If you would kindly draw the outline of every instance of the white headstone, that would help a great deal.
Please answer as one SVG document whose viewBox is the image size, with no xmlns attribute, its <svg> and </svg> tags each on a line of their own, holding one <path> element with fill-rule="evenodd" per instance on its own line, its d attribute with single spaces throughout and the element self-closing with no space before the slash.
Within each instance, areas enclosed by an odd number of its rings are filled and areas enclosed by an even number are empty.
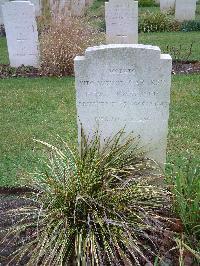
<svg viewBox="0 0 200 266">
<path fill-rule="evenodd" d="M 91 6 L 94 2 L 94 0 L 85 0 L 85 5 L 87 6 Z"/>
<path fill-rule="evenodd" d="M 196 5 L 196 0 L 176 0 L 175 16 L 176 20 L 182 22 L 182 21 L 193 20 L 195 19 Z"/>
<path fill-rule="evenodd" d="M 42 9 L 41 0 L 27 0 L 28 1 L 29 1 L 34 5 L 35 9 L 35 13 L 36 17 L 39 16 L 41 16 L 42 12 Z M 16 1 L 20 1 L 18 0 L 13 0 Z M 26 0 L 22 0 L 25 1 L 26 1 Z"/>
<path fill-rule="evenodd" d="M 161 54 L 159 47 L 138 44 L 128 45 L 113 44 L 103 46 L 88 48 L 84 56 L 76 57 L 75 62 L 76 91 L 79 138 L 80 139 L 81 122 L 85 131 L 90 137 L 97 128 L 101 135 L 102 140 L 115 134 L 125 127 L 126 133 L 134 132 L 135 136 L 140 136 L 142 145 L 148 150 L 149 157 L 155 159 L 163 166 L 166 159 L 166 152 L 168 125 L 170 95 L 172 60 L 168 54 Z"/>
<path fill-rule="evenodd" d="M 31 3 L 34 4 L 35 8 L 35 12 L 36 16 L 41 16 L 42 12 L 41 0 L 30 0 Z"/>
<path fill-rule="evenodd" d="M 138 3 L 137 1 L 129 0 L 109 0 L 111 1 L 105 3 L 105 8 L 106 30 L 106 35 L 107 43 L 110 44 L 114 43 L 117 44 L 131 44 L 138 43 Z"/>
<path fill-rule="evenodd" d="M 62 15 L 67 16 L 71 15 L 70 14 L 70 0 L 50 0 L 50 5 L 51 11 L 54 17 Z"/>
<path fill-rule="evenodd" d="M 4 24 L 3 19 L 2 7 L 4 3 L 5 5 L 5 3 L 9 1 L 7 0 L 0 0 L 0 25 L 3 25 Z"/>
<path fill-rule="evenodd" d="M 160 9 L 162 12 L 166 12 L 170 11 L 170 10 L 175 8 L 175 1 L 177 0 L 160 0 Z"/>
<path fill-rule="evenodd" d="M 39 65 L 38 37 L 37 27 L 36 23 L 35 14 L 35 10 L 34 5 L 27 1 L 11 1 L 13 2 L 8 2 L 3 5 L 3 14 L 8 48 L 10 63 L 11 66 L 16 67 L 23 65 L 27 66 L 31 66 L 38 67 Z"/>
<path fill-rule="evenodd" d="M 71 15 L 74 16 L 84 16 L 86 5 L 85 0 L 71 0 Z"/>
</svg>

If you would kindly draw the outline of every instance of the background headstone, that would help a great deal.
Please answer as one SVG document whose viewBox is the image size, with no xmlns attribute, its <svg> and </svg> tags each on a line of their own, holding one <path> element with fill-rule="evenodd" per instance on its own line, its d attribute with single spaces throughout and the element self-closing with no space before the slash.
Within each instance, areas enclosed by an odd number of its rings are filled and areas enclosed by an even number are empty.
<svg viewBox="0 0 200 266">
<path fill-rule="evenodd" d="M 85 0 L 85 5 L 87 6 L 91 6 L 94 2 L 94 0 Z"/>
<path fill-rule="evenodd" d="M 71 0 L 71 15 L 74 16 L 84 16 L 86 5 L 85 0 Z"/>
<path fill-rule="evenodd" d="M 6 34 L 9 55 L 10 65 L 14 67 L 17 67 L 22 65 L 38 67 L 39 65 L 38 37 L 37 27 L 36 23 L 35 14 L 35 10 L 34 5 L 27 1 L 11 1 L 13 2 L 8 2 L 3 5 L 3 15 Z"/>
<path fill-rule="evenodd" d="M 80 138 L 80 123 L 82 123 L 85 132 L 92 137 L 92 133 L 99 128 L 102 140 L 115 134 L 124 127 L 127 134 L 133 131 L 136 136 L 141 136 L 141 145 L 144 145 L 148 152 L 149 157 L 155 159 L 163 166 L 166 159 L 166 152 L 168 125 L 170 94 L 171 78 L 172 60 L 169 55 L 161 53 L 158 47 L 137 44 L 133 45 L 115 44 L 89 48 L 87 48 L 85 56 L 75 57 L 75 74 L 76 80 L 78 125 L 79 129 L 79 140 Z"/>
<path fill-rule="evenodd" d="M 41 0 L 30 0 L 31 3 L 34 4 L 35 10 L 35 15 L 37 16 L 41 16 L 42 12 L 42 7 Z"/>
<path fill-rule="evenodd" d="M 5 5 L 5 3 L 9 1 L 7 0 L 0 0 L 0 25 L 1 25 L 5 24 L 3 22 L 3 18 L 2 7 L 4 3 Z"/>
<path fill-rule="evenodd" d="M 105 8 L 106 30 L 106 35 L 107 43 L 109 44 L 113 43 L 118 44 L 131 44 L 138 43 L 138 3 L 137 1 L 129 0 L 109 0 L 111 1 L 105 3 Z"/>
<path fill-rule="evenodd" d="M 175 8 L 175 0 L 160 0 L 160 10 L 163 12 L 171 11 L 170 10 Z"/>
<path fill-rule="evenodd" d="M 60 15 L 69 16 L 70 16 L 70 5 L 71 1 L 69 0 L 50 0 L 50 5 L 51 11 L 54 17 L 56 17 Z"/>
<path fill-rule="evenodd" d="M 176 0 L 175 17 L 176 20 L 181 22 L 185 20 L 193 20 L 195 19 L 196 5 L 196 0 Z"/>
</svg>

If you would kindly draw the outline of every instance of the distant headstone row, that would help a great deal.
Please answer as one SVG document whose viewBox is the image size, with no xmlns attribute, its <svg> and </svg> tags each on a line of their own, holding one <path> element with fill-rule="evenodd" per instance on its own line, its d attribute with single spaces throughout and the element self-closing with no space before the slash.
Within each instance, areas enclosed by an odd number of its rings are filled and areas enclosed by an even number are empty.
<svg viewBox="0 0 200 266">
<path fill-rule="evenodd" d="M 111 0 L 105 3 L 105 9 L 106 31 L 106 38 L 107 44 L 129 44 L 138 43 L 138 2 L 133 0 Z M 196 3 L 197 0 L 158 0 L 157 3 L 160 3 L 160 7 L 162 12 L 166 12 L 170 10 L 175 8 L 175 17 L 177 21 L 191 20 L 195 19 Z"/>
<path fill-rule="evenodd" d="M 193 20 L 195 19 L 196 5 L 197 0 L 160 0 L 160 8 L 162 12 L 167 12 L 173 9 L 175 9 L 175 18 L 176 20 L 181 22 L 186 20 Z"/>
<path fill-rule="evenodd" d="M 21 64 L 28 65 L 38 66 L 39 57 L 38 46 L 38 36 L 35 18 L 39 13 L 41 5 L 41 0 L 21 1 L 14 1 L 8 2 L 8 0 L 0 0 L 2 4 L 5 23 L 5 31 L 6 29 L 8 47 L 10 62 L 11 66 L 20 66 Z M 138 44 L 138 2 L 131 0 L 111 0 L 105 4 L 106 34 L 107 44 Z M 61 11 L 66 8 L 67 11 L 72 15 L 82 16 L 85 5 L 90 5 L 94 0 L 50 0 L 50 4 L 53 9 L 55 8 L 57 12 Z M 182 20 L 191 18 L 191 15 L 195 17 L 196 0 L 176 0 L 176 14 L 177 20 Z M 164 3 L 166 9 L 173 8 L 175 0 L 160 0 L 160 4 L 161 8 L 164 8 Z M 31 15 L 29 18 L 29 13 L 25 13 L 26 9 Z M 25 19 L 25 22 L 19 18 Z M 19 36 L 25 36 L 22 38 Z"/>
<path fill-rule="evenodd" d="M 94 2 L 94 0 L 49 0 L 50 2 L 50 7 L 53 14 L 57 13 L 57 12 L 61 13 L 64 12 L 64 15 L 81 16 L 83 16 L 85 12 L 86 8 Z M 36 16 L 40 16 L 42 13 L 42 1 L 40 0 L 30 0 L 31 3 L 34 4 L 35 8 L 35 14 Z M 0 25 L 4 24 L 2 10 L 2 6 L 7 2 L 9 2 L 9 0 L 0 0 Z M 19 0 L 15 0 L 17 1 Z M 23 0 L 25 1 L 27 0 Z"/>
</svg>

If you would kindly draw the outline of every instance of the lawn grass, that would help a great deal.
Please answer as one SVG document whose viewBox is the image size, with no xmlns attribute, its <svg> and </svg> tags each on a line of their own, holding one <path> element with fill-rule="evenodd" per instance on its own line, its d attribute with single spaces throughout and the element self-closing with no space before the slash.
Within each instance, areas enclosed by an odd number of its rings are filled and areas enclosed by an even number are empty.
<svg viewBox="0 0 200 266">
<path fill-rule="evenodd" d="M 0 111 L 0 148 L 1 152 L 0 157 L 0 185 L 12 186 L 18 179 L 18 177 L 29 171 L 35 169 L 40 152 L 39 146 L 33 142 L 34 138 L 44 140 L 54 144 L 57 134 L 71 143 L 76 144 L 77 135 L 76 120 L 74 78 L 33 78 L 35 79 L 22 78 L 14 79 L 8 79 L 0 80 L 0 96 L 1 100 Z M 185 156 L 186 153 L 191 152 L 192 156 L 197 158 L 199 151 L 200 126 L 199 121 L 200 85 L 200 76 L 196 75 L 178 76 L 173 76 L 171 112 L 170 119 L 168 154 L 168 161 L 178 161 L 180 156 Z"/>
<path fill-rule="evenodd" d="M 4 37 L 0 37 L 0 64 L 9 64 L 9 60 L 8 55 L 7 45 L 6 38 Z"/>
<path fill-rule="evenodd" d="M 171 161 L 176 162 L 180 159 L 185 156 L 191 156 L 192 159 L 197 160 L 199 159 L 200 149 L 200 111 L 199 107 L 200 99 L 200 75 L 195 74 L 191 75 L 181 75 L 173 76 L 173 79 L 171 93 L 171 99 L 169 129 L 168 154 L 168 160 Z"/>
<path fill-rule="evenodd" d="M 31 171 L 36 166 L 36 162 L 38 155 L 37 150 L 33 141 L 34 138 L 38 139 L 47 140 L 51 142 L 55 139 L 57 134 L 61 136 L 65 139 L 68 137 L 70 141 L 76 139 L 75 99 L 74 86 L 74 82 L 73 78 L 65 78 L 61 79 L 57 78 L 37 78 L 33 79 L 23 78 L 18 79 L 10 79 L 0 80 L 0 97 L 1 101 L 0 110 L 0 123 L 1 127 L 0 132 L 0 149 L 1 153 L 0 166 L 0 185 L 11 185 L 16 178 L 15 177 L 23 174 L 25 168 Z"/>
<path fill-rule="evenodd" d="M 192 48 L 192 52 L 188 60 L 200 60 L 200 32 L 162 32 L 160 33 L 140 33 L 139 36 L 139 43 L 154 45 L 158 46 L 160 47 L 162 52 L 164 53 L 168 53 L 167 46 L 171 47 L 169 48 L 174 48 L 181 52 L 181 56 L 178 57 L 179 60 L 186 60 L 191 46 L 191 44 L 193 44 Z M 175 55 L 175 53 L 170 53 L 173 58 L 173 59 L 177 59 Z"/>
</svg>

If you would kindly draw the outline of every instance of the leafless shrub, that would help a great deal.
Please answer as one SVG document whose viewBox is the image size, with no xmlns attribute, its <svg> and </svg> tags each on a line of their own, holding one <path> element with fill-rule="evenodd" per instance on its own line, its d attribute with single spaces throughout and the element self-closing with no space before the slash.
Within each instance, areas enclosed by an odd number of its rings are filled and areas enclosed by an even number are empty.
<svg viewBox="0 0 200 266">
<path fill-rule="evenodd" d="M 83 19 L 71 17 L 65 17 L 61 16 L 58 18 L 54 18 L 51 23 L 48 29 L 41 33 L 40 40 L 41 61 L 43 69 L 44 74 L 59 76 L 72 75 L 74 71 L 73 62 L 76 55 L 82 55 L 87 47 L 91 46 L 98 42 L 99 38 L 99 34 L 89 27 Z"/>
<path fill-rule="evenodd" d="M 180 45 L 176 47 L 176 46 L 167 45 L 166 49 L 166 53 L 172 54 L 171 55 L 174 61 L 182 61 L 187 62 L 190 58 L 193 52 L 193 47 L 194 43 L 191 43 L 190 46 L 186 47 L 181 44 Z"/>
</svg>

